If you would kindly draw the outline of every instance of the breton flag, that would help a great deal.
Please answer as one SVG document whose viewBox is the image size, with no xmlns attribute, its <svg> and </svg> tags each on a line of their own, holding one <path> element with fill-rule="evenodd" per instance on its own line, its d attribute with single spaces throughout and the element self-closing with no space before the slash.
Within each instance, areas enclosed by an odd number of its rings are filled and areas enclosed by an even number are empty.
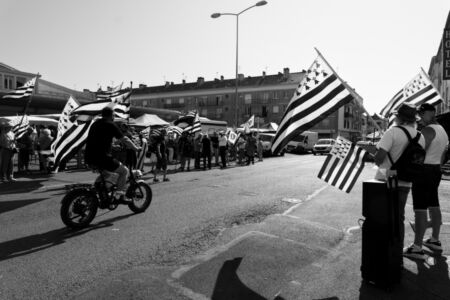
<svg viewBox="0 0 450 300">
<path fill-rule="evenodd" d="M 123 81 L 121 84 L 111 89 L 106 91 L 102 91 L 102 90 L 96 92 L 96 99 L 99 100 L 103 100 L 112 98 L 116 97 L 121 94 L 120 93 L 122 89 Z"/>
<path fill-rule="evenodd" d="M 245 127 L 246 125 L 249 129 L 250 128 L 254 127 L 255 117 L 253 114 L 248 121 L 242 125 L 240 126 Z"/>
<path fill-rule="evenodd" d="M 54 164 L 55 172 L 58 172 L 61 163 L 69 159 L 85 144 L 89 131 L 91 124 L 92 126 L 93 121 L 79 124 L 76 120 L 71 122 L 70 117 L 71 112 L 79 106 L 79 104 L 74 98 L 70 97 L 64 108 L 59 120 L 58 126 L 58 130 L 55 141 L 52 143 L 51 148 Z"/>
<path fill-rule="evenodd" d="M 299 85 L 286 109 L 273 141 L 272 148 L 272 152 L 276 154 L 287 145 L 287 143 L 303 131 L 307 130 L 324 119 L 339 108 L 355 99 L 354 93 L 340 78 L 333 70 L 320 53 L 316 49 L 318 56 L 306 73 Z"/>
<path fill-rule="evenodd" d="M 341 137 L 338 137 L 332 149 L 326 159 L 318 175 L 318 178 L 322 179 L 333 186 L 348 193 L 350 192 L 364 167 L 364 161 L 363 159 L 366 151 L 347 140 Z"/>
<path fill-rule="evenodd" d="M 5 99 L 9 98 L 12 99 L 18 99 L 30 96 L 33 93 L 37 77 L 34 77 L 23 85 L 15 90 L 10 92 L 6 94 L 1 98 Z"/>
<path fill-rule="evenodd" d="M 195 111 L 190 111 L 185 115 L 180 117 L 176 120 L 174 121 L 174 125 L 179 127 L 183 129 L 183 132 L 187 132 L 191 134 L 201 131 L 201 124 L 198 113 Z"/>
<path fill-rule="evenodd" d="M 13 127 L 12 128 L 13 133 L 15 134 L 15 138 L 18 139 L 23 136 L 29 127 L 29 119 L 27 115 L 22 116 L 16 116 L 11 122 Z"/>
<path fill-rule="evenodd" d="M 144 163 L 145 159 L 148 149 L 148 144 L 147 139 L 143 138 L 145 139 L 141 139 L 141 149 L 137 154 L 137 158 L 136 169 L 139 170 L 144 171 Z"/>
<path fill-rule="evenodd" d="M 131 90 L 122 90 L 120 94 L 113 98 L 105 99 L 85 104 L 79 106 L 71 112 L 71 115 L 77 115 L 78 120 L 90 120 L 95 117 L 101 115 L 102 109 L 108 106 L 114 110 L 115 117 L 121 119 L 125 119 L 125 120 L 129 118 L 130 104 L 130 100 Z"/>
<path fill-rule="evenodd" d="M 177 126 L 173 125 L 172 125 L 167 128 L 167 131 L 170 135 L 170 133 L 175 134 L 179 136 L 181 136 L 183 131 L 183 129 Z"/>
<path fill-rule="evenodd" d="M 395 117 L 391 114 L 399 108 L 401 104 L 405 103 L 409 103 L 414 105 L 417 107 L 424 103 L 427 103 L 432 105 L 436 105 L 443 101 L 442 97 L 439 92 L 434 86 L 430 79 L 422 68 L 419 73 L 398 92 L 395 95 L 381 111 L 380 114 L 384 117 L 389 119 L 390 125 Z"/>
</svg>

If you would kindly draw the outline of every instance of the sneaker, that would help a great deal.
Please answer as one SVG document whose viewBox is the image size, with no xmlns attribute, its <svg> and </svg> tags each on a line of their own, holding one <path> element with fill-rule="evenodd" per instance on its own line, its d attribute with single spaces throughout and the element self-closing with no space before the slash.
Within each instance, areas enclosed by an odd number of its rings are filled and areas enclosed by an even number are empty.
<svg viewBox="0 0 450 300">
<path fill-rule="evenodd" d="M 437 251 L 442 251 L 443 249 L 440 241 L 431 241 L 431 239 L 427 239 L 423 241 L 423 245 L 427 247 L 432 250 Z"/>
<path fill-rule="evenodd" d="M 163 181 L 166 182 L 170 181 L 169 178 L 164 178 Z"/>
<path fill-rule="evenodd" d="M 15 182 L 18 180 L 12 177 L 7 179 L 9 180 L 7 181 L 11 182 Z"/>
<path fill-rule="evenodd" d="M 424 260 L 426 259 L 425 252 L 421 249 L 417 248 L 413 243 L 412 245 L 406 248 L 404 248 L 403 252 L 403 256 L 410 258 L 422 260 Z"/>
<path fill-rule="evenodd" d="M 154 180 L 153 178 L 153 182 L 155 182 L 155 183 L 160 181 L 158 180 L 160 179 L 155 178 Z"/>
</svg>

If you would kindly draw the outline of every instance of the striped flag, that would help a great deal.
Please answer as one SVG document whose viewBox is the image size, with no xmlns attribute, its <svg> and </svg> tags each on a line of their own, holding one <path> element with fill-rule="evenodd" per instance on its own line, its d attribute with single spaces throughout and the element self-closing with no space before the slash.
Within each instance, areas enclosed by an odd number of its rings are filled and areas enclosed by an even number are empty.
<svg viewBox="0 0 450 300">
<path fill-rule="evenodd" d="M 17 89 L 6 94 L 1 98 L 5 99 L 9 98 L 12 99 L 18 99 L 30 96 L 33 93 L 36 81 L 36 77 L 34 77 L 34 78 L 25 83 L 22 87 L 17 88 Z"/>
<path fill-rule="evenodd" d="M 317 177 L 334 186 L 348 193 L 350 192 L 359 176 L 364 168 L 364 161 L 363 159 L 366 151 L 347 140 L 341 137 L 338 137 L 332 149 L 326 159 Z"/>
<path fill-rule="evenodd" d="M 22 116 L 18 116 L 13 119 L 11 123 L 12 123 L 12 130 L 15 135 L 15 138 L 18 139 L 23 136 L 29 127 L 29 119 L 27 115 Z"/>
<path fill-rule="evenodd" d="M 137 158 L 136 169 L 143 171 L 144 171 L 144 163 L 145 159 L 148 149 L 148 143 L 146 139 L 145 138 L 141 140 L 142 142 L 142 144 L 140 145 L 142 149 L 137 154 Z"/>
<path fill-rule="evenodd" d="M 439 92 L 434 86 L 430 79 L 422 68 L 419 73 L 398 92 L 395 95 L 381 111 L 380 114 L 384 117 L 389 119 L 389 124 L 391 124 L 395 118 L 391 114 L 399 108 L 401 104 L 405 103 L 409 103 L 414 105 L 417 107 L 424 103 L 427 103 L 433 105 L 437 105 L 443 101 L 442 97 Z"/>
<path fill-rule="evenodd" d="M 177 134 L 175 135 L 181 136 L 181 135 L 183 131 L 183 129 L 177 126 L 173 125 L 167 128 L 168 133 Z"/>
<path fill-rule="evenodd" d="M 230 143 L 234 145 L 239 138 L 241 134 L 240 132 L 238 133 L 232 132 L 234 131 L 229 131 L 227 135 L 227 138 Z"/>
<path fill-rule="evenodd" d="M 120 96 L 120 91 L 122 90 L 123 82 L 121 84 L 109 90 L 105 91 L 100 91 L 96 92 L 96 99 L 99 100 L 103 100 L 113 98 L 118 96 L 119 94 Z"/>
<path fill-rule="evenodd" d="M 320 53 L 318 51 L 318 56 L 306 73 L 299 85 L 286 109 L 273 141 L 272 147 L 272 151 L 275 155 L 286 146 L 288 142 L 302 132 L 310 128 L 324 119 L 339 108 L 355 99 L 353 92 L 339 77 L 333 70 Z"/>
<path fill-rule="evenodd" d="M 79 103 L 71 96 L 70 96 L 65 106 L 61 115 L 60 116 L 58 124 L 57 134 L 56 138 L 60 138 L 64 132 L 70 128 L 70 127 L 75 123 L 70 120 L 70 114 L 75 108 L 79 106 Z"/>
<path fill-rule="evenodd" d="M 195 111 L 190 111 L 185 115 L 180 117 L 176 120 L 174 121 L 174 125 L 179 127 L 183 129 L 183 132 L 187 132 L 191 134 L 197 132 L 201 131 L 201 124 L 198 113 Z"/>
<path fill-rule="evenodd" d="M 86 123 L 78 124 L 73 124 L 59 139 L 54 141 L 52 145 L 52 152 L 54 160 L 54 164 L 55 172 L 57 172 L 61 163 L 70 159 L 74 155 L 78 152 L 78 151 L 86 142 L 91 125 L 96 121 L 93 120 Z"/>
<path fill-rule="evenodd" d="M 115 117 L 122 119 L 129 119 L 130 103 L 130 99 L 131 91 L 122 90 L 121 94 L 114 98 L 105 99 L 85 104 L 79 106 L 71 112 L 71 115 L 77 115 L 78 120 L 91 120 L 93 117 L 101 115 L 102 109 L 108 106 L 114 110 Z"/>
<path fill-rule="evenodd" d="M 240 126 L 245 128 L 247 126 L 249 128 L 250 128 L 254 127 L 254 123 L 255 117 L 256 116 L 252 115 L 249 120 L 245 123 Z"/>
</svg>

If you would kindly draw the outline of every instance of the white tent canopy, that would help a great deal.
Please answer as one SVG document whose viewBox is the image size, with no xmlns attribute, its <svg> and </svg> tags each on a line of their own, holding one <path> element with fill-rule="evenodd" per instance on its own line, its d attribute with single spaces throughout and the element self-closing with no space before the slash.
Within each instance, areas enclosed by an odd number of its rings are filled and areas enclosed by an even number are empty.
<svg viewBox="0 0 450 300">
<path fill-rule="evenodd" d="M 156 115 L 152 114 L 143 114 L 143 115 L 135 119 L 133 123 L 135 123 L 133 125 L 149 127 L 147 126 L 162 126 L 169 125 L 169 123 L 163 120 Z"/>
<path fill-rule="evenodd" d="M 28 116 L 29 124 L 34 125 L 40 125 L 49 126 L 51 125 L 56 126 L 58 125 L 58 121 L 54 120 L 54 119 L 42 117 L 34 116 Z M 22 117 L 20 116 L 5 116 L 7 117 L 2 117 L 12 121 L 19 117 L 20 118 Z"/>
</svg>

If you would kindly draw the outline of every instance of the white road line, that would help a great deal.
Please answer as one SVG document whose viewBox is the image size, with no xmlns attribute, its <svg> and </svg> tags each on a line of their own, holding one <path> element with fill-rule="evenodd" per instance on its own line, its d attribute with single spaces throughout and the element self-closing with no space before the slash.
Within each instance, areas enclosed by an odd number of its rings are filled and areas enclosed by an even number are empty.
<svg viewBox="0 0 450 300">
<path fill-rule="evenodd" d="M 328 187 L 328 185 L 326 185 L 318 189 L 311 194 L 306 197 L 305 201 L 304 201 L 293 206 L 289 208 L 289 209 L 282 213 L 282 215 L 287 215 L 292 211 L 304 203 L 311 200 L 312 199 L 317 196 L 317 195 Z"/>
</svg>

